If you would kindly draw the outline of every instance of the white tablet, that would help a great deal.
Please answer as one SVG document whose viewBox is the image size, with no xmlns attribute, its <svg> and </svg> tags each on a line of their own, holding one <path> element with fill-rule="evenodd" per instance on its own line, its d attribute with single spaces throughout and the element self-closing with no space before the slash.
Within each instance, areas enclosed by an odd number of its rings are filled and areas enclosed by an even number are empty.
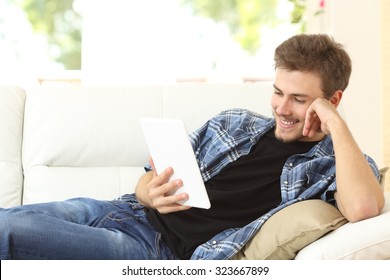
<svg viewBox="0 0 390 280">
<path fill-rule="evenodd" d="M 209 209 L 211 205 L 201 175 L 191 144 L 189 139 L 187 130 L 183 121 L 178 119 L 148 118 L 141 118 L 140 121 L 148 147 L 158 175 L 168 167 L 173 167 L 174 173 L 170 180 L 181 179 L 183 182 L 183 186 L 177 190 L 177 193 L 187 192 L 189 196 L 189 199 L 180 203 L 188 206 Z"/>
</svg>

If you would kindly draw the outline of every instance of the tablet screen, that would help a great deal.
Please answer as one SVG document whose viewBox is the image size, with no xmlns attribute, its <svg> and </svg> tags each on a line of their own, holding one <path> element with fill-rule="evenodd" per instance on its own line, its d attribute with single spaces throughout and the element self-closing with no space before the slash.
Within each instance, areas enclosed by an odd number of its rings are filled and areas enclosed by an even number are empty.
<svg viewBox="0 0 390 280">
<path fill-rule="evenodd" d="M 211 205 L 205 187 L 188 135 L 187 130 L 183 121 L 178 119 L 148 118 L 141 118 L 140 121 L 147 144 L 156 169 L 157 174 L 159 174 L 168 167 L 173 167 L 174 173 L 170 180 L 181 179 L 184 186 L 177 190 L 177 193 L 187 192 L 190 199 L 181 202 L 181 204 L 194 207 L 209 209 Z"/>
</svg>

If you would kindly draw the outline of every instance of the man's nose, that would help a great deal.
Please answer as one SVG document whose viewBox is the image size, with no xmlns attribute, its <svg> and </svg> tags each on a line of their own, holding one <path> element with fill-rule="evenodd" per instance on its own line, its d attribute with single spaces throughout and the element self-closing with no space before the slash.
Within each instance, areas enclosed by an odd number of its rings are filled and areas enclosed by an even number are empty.
<svg viewBox="0 0 390 280">
<path fill-rule="evenodd" d="M 291 115 L 291 106 L 290 102 L 287 98 L 283 98 L 279 104 L 278 105 L 276 109 L 276 113 L 279 115 Z"/>
</svg>

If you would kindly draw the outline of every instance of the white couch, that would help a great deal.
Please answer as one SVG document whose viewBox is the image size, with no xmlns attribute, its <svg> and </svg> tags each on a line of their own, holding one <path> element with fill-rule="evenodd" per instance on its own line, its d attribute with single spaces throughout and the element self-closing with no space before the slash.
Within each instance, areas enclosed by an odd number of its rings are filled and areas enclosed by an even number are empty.
<svg viewBox="0 0 390 280">
<path fill-rule="evenodd" d="M 101 199 L 113 199 L 123 194 L 132 192 L 147 160 L 148 153 L 139 124 L 139 118 L 147 116 L 154 117 L 179 118 L 184 120 L 189 131 L 196 129 L 208 119 L 222 110 L 235 107 L 243 107 L 271 116 L 270 97 L 272 93 L 272 83 L 265 82 L 252 84 L 189 84 L 107 87 L 64 86 L 60 87 L 37 87 L 26 90 L 12 86 L 0 86 L 0 207 L 9 207 L 17 205 L 65 199 L 78 196 L 83 196 Z M 388 192 L 386 206 L 383 213 L 378 217 L 353 224 L 349 223 L 314 242 L 300 251 L 296 259 L 340 259 L 344 258 L 381 259 L 390 258 L 390 197 Z"/>
</svg>

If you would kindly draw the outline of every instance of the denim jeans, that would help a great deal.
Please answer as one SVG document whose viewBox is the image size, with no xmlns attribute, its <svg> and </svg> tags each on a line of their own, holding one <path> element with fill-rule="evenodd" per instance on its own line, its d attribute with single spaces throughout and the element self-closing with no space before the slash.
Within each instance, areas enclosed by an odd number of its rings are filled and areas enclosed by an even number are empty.
<svg viewBox="0 0 390 280">
<path fill-rule="evenodd" d="M 92 260 L 99 259 L 177 259 L 161 238 L 161 234 L 151 226 L 143 210 L 143 206 L 139 204 L 133 195 L 126 195 L 119 199 L 112 201 L 102 201 L 86 198 L 77 198 L 59 202 L 52 202 L 20 206 L 7 209 L 0 209 L 0 259 L 88 259 Z"/>
</svg>

